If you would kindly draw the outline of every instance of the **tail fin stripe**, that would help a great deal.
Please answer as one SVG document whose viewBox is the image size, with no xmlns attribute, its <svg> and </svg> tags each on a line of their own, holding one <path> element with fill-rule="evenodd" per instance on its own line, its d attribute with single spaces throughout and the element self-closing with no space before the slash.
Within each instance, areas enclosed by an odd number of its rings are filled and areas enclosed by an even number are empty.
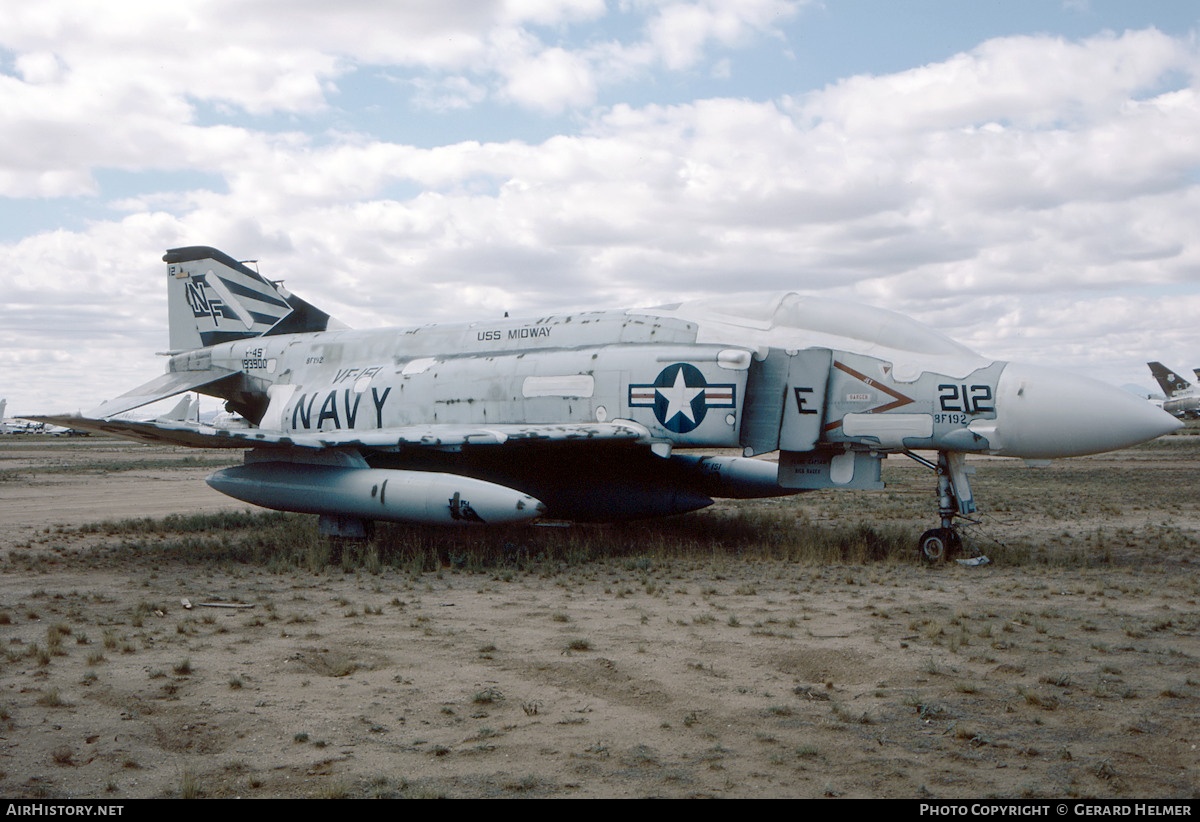
<svg viewBox="0 0 1200 822">
<path fill-rule="evenodd" d="M 249 314 L 255 324 L 264 324 L 268 326 L 274 325 L 279 319 L 277 316 L 258 313 L 250 310 Z"/>
<path fill-rule="evenodd" d="M 288 308 L 287 303 L 276 295 L 251 288 L 237 282 L 221 277 L 219 277 L 220 280 L 230 292 L 238 296 L 263 302 L 273 306 L 279 307 Z"/>
</svg>

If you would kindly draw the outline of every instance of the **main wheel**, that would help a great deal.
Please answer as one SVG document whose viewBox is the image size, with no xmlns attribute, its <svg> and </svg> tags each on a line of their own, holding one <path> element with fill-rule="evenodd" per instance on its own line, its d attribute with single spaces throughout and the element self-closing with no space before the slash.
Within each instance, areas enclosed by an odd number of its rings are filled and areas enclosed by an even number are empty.
<svg viewBox="0 0 1200 822">
<path fill-rule="evenodd" d="M 961 547 L 961 539 L 955 530 L 948 528 L 940 528 L 926 531 L 921 537 L 918 544 L 920 556 L 926 563 L 937 564 L 948 561 L 956 554 Z"/>
</svg>

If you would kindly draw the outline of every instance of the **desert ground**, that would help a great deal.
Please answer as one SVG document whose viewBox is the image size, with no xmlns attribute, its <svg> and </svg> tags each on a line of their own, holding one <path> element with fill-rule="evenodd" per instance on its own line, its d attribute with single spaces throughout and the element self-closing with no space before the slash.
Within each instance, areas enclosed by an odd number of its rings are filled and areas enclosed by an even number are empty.
<svg viewBox="0 0 1200 822">
<path fill-rule="evenodd" d="M 100 438 L 0 436 L 0 795 L 17 798 L 264 797 L 1107 797 L 1196 799 L 1200 793 L 1200 438 L 1191 430 L 1132 450 L 1035 468 L 999 459 L 973 462 L 981 523 L 966 529 L 968 548 L 991 558 L 990 565 L 924 567 L 909 543 L 935 520 L 934 477 L 909 459 L 888 458 L 883 492 L 819 492 L 780 500 L 721 504 L 686 517 L 612 527 L 529 527 L 496 533 L 391 528 L 376 542 L 332 557 L 307 516 L 261 515 L 208 489 L 202 478 L 238 455 L 153 447 Z"/>
</svg>

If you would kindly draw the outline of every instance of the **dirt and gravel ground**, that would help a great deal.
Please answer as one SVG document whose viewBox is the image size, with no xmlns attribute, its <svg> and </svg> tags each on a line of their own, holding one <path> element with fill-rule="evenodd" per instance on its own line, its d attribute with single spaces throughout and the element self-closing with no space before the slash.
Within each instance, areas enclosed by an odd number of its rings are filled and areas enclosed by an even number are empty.
<svg viewBox="0 0 1200 822">
<path fill-rule="evenodd" d="M 1177 436 L 1136 450 L 1034 470 L 997 459 L 977 461 L 976 491 L 988 516 L 969 541 L 995 560 L 988 567 L 921 567 L 912 555 L 864 564 L 788 563 L 738 551 L 672 554 L 669 550 L 589 562 L 408 568 L 379 563 L 312 570 L 196 557 L 175 537 L 83 526 L 103 520 L 244 509 L 204 486 L 203 479 L 225 456 L 94 439 L 0 437 L 0 796 L 41 798 L 438 796 L 461 797 L 1196 797 L 1200 792 L 1200 504 L 1200 437 Z M 803 523 L 888 523 L 920 530 L 933 520 L 932 480 L 916 465 L 892 459 L 885 468 L 887 492 L 823 494 L 749 505 Z"/>
</svg>

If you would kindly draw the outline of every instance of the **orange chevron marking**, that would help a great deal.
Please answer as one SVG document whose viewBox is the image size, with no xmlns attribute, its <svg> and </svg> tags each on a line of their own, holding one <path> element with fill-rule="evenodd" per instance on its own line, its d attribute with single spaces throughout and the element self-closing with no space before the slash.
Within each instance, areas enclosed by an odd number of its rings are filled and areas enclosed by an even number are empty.
<svg viewBox="0 0 1200 822">
<path fill-rule="evenodd" d="M 833 366 L 867 385 L 877 389 L 893 397 L 895 400 L 860 413 L 882 413 L 915 402 L 913 398 L 907 396 L 887 385 L 880 383 L 840 362 L 834 361 Z M 842 419 L 836 422 L 827 424 L 823 427 L 826 432 L 834 430 L 842 425 Z"/>
</svg>

